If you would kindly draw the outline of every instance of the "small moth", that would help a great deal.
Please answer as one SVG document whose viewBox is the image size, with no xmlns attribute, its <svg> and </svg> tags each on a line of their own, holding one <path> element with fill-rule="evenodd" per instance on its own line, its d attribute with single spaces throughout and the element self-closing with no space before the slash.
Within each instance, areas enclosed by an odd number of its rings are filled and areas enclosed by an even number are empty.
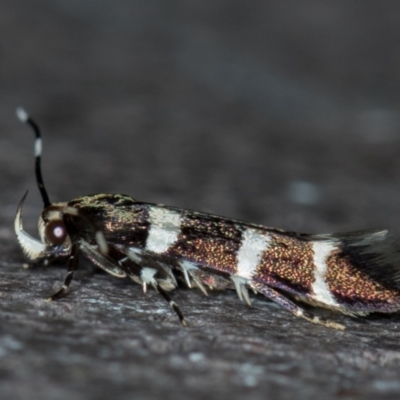
<svg viewBox="0 0 400 400">
<path fill-rule="evenodd" d="M 248 289 L 264 295 L 296 316 L 321 325 L 342 330 L 344 326 L 336 322 L 318 317 L 303 309 L 297 302 L 302 302 L 335 310 L 351 316 L 365 316 L 372 312 L 390 313 L 400 310 L 400 253 L 395 248 L 395 240 L 387 230 L 374 230 L 335 234 L 312 235 L 285 231 L 198 212 L 171 207 L 140 202 L 121 194 L 99 194 L 80 197 L 68 202 L 50 203 L 41 172 L 42 143 L 39 127 L 21 107 L 17 111 L 18 118 L 32 127 L 35 133 L 35 166 L 36 180 L 44 205 L 38 225 L 41 242 L 33 238 L 24 231 L 22 221 L 22 209 L 27 193 L 23 196 L 16 213 L 15 230 L 20 246 L 27 257 L 35 262 L 63 257 L 68 259 L 68 270 L 63 286 L 48 299 L 55 301 L 67 293 L 81 255 L 106 272 L 118 278 L 128 277 L 143 286 L 144 293 L 150 286 L 163 296 L 176 313 L 183 325 L 187 324 L 178 306 L 170 298 L 168 292 L 178 287 L 178 280 L 184 281 L 189 288 L 195 286 L 207 295 L 207 289 L 235 289 L 240 299 L 251 305 Z"/>
</svg>

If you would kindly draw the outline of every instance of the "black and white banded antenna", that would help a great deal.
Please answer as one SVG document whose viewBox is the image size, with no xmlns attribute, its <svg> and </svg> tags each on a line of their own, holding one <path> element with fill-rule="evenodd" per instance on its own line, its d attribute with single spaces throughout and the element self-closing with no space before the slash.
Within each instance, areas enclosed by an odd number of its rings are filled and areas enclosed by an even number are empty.
<svg viewBox="0 0 400 400">
<path fill-rule="evenodd" d="M 41 167 L 42 140 L 40 130 L 38 126 L 25 110 L 21 107 L 16 108 L 16 114 L 18 118 L 21 122 L 25 123 L 31 126 L 34 131 L 36 137 L 34 146 L 35 164 L 35 171 L 37 184 L 44 204 L 44 209 L 51 205 L 44 183 L 42 176 Z"/>
</svg>

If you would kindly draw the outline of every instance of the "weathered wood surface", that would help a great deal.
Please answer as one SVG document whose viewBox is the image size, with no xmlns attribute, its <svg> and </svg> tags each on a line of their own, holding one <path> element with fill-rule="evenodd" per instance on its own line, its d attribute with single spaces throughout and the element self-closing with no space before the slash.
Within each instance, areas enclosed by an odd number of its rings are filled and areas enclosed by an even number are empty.
<svg viewBox="0 0 400 400">
<path fill-rule="evenodd" d="M 52 201 L 64 201 L 83 194 L 99 192 L 124 192 L 145 201 L 158 202 L 216 213 L 287 229 L 314 232 L 339 231 L 377 227 L 400 227 L 400 119 L 398 103 L 400 60 L 395 40 L 400 28 L 398 6 L 328 2 L 287 2 L 275 6 L 257 2 L 219 2 L 112 1 L 108 2 L 53 1 L 33 2 L 0 2 L 1 53 L 0 108 L 0 399 L 9 399 L 203 399 L 266 399 L 397 398 L 400 394 L 400 315 L 378 316 L 356 320 L 322 310 L 318 312 L 348 326 L 347 332 L 334 331 L 299 320 L 259 296 L 251 309 L 240 303 L 234 292 L 213 293 L 207 298 L 195 290 L 183 289 L 172 293 L 191 324 L 184 330 L 166 304 L 152 291 L 144 295 L 139 286 L 95 272 L 88 264 L 82 267 L 73 283 L 70 295 L 53 305 L 43 301 L 64 279 L 65 267 L 57 265 L 26 270 L 11 227 L 16 207 L 25 190 L 30 189 L 24 213 L 27 228 L 33 235 L 41 204 L 34 183 L 31 133 L 14 118 L 14 108 L 22 104 L 36 117 L 44 132 L 44 175 Z"/>
</svg>

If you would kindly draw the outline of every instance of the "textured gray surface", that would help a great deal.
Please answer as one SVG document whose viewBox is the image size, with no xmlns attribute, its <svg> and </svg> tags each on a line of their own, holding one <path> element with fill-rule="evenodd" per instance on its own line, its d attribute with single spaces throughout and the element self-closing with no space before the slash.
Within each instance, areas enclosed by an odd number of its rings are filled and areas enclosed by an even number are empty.
<svg viewBox="0 0 400 400">
<path fill-rule="evenodd" d="M 0 322 L 0 398 L 9 399 L 208 398 L 288 399 L 297 398 L 394 398 L 400 395 L 400 316 L 375 316 L 359 321 L 323 311 L 318 312 L 347 325 L 347 332 L 338 332 L 301 321 L 258 296 L 251 310 L 241 304 L 234 293 L 214 293 L 206 299 L 199 291 L 183 289 L 172 293 L 191 324 L 183 330 L 166 305 L 153 291 L 144 296 L 139 286 L 98 273 L 87 264 L 78 272 L 69 296 L 50 306 L 42 300 L 57 289 L 65 274 L 63 265 L 22 269 L 23 260 L 11 228 L 17 204 L 26 189 L 31 189 L 24 212 L 27 228 L 33 235 L 41 204 L 34 183 L 31 133 L 14 118 L 14 107 L 22 104 L 35 116 L 45 133 L 44 173 L 52 201 L 63 201 L 92 192 L 125 192 L 141 200 L 206 211 L 287 229 L 310 232 L 342 231 L 376 227 L 400 227 L 400 164 L 399 109 L 400 63 L 398 44 L 400 15 L 398 3 L 292 1 L 275 3 L 225 1 L 51 1 L 0 1 L 0 169 Z"/>
</svg>

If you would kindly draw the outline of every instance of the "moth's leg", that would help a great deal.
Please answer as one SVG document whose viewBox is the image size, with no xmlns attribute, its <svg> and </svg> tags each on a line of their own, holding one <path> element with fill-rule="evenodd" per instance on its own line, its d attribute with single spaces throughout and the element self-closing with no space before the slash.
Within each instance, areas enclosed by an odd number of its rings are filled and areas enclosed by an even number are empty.
<svg viewBox="0 0 400 400">
<path fill-rule="evenodd" d="M 122 250 L 126 256 L 126 258 L 122 263 L 126 268 L 131 269 L 133 276 L 130 277 L 136 282 L 143 284 L 144 291 L 146 291 L 146 279 L 142 279 L 143 272 L 148 270 L 149 268 L 156 271 L 156 278 L 157 282 L 163 289 L 168 291 L 177 288 L 177 282 L 169 259 L 164 259 L 160 256 L 140 248 L 131 247 L 127 247 Z"/>
<path fill-rule="evenodd" d="M 157 292 L 161 294 L 163 298 L 167 301 L 171 308 L 174 310 L 183 326 L 188 326 L 188 325 L 176 303 L 173 301 L 171 299 L 164 289 L 162 288 L 160 283 L 156 277 L 158 275 L 159 271 L 153 268 L 147 267 L 142 267 L 140 274 L 140 282 L 142 282 L 144 292 L 146 293 L 148 285 L 151 285 Z"/>
<path fill-rule="evenodd" d="M 159 293 L 160 293 L 177 315 L 182 325 L 186 327 L 188 326 L 188 324 L 178 306 L 160 286 L 161 285 L 157 284 L 155 286 L 154 284 L 154 289 Z"/>
<path fill-rule="evenodd" d="M 113 247 L 109 247 L 109 256 L 103 255 L 94 247 L 84 240 L 82 238 L 78 243 L 83 255 L 96 265 L 113 276 L 123 278 L 127 276 L 139 283 L 143 284 L 144 290 L 149 283 L 158 292 L 159 292 L 177 314 L 183 326 L 188 326 L 179 308 L 174 301 L 173 302 L 161 286 L 163 282 L 170 289 L 176 287 L 176 282 L 174 276 L 170 277 L 164 267 L 157 262 L 153 267 L 160 267 L 157 269 L 151 268 L 140 265 L 130 259 L 121 259 L 117 261 L 111 258 L 115 249 Z M 161 278 L 161 283 L 155 276 L 161 273 L 163 271 L 167 273 L 167 277 Z M 167 279 L 169 282 L 168 286 L 166 283 Z"/>
<path fill-rule="evenodd" d="M 47 301 L 51 301 L 56 300 L 66 295 L 73 277 L 74 272 L 78 269 L 79 263 L 79 246 L 78 244 L 74 244 L 72 248 L 72 252 L 68 262 L 68 270 L 67 275 L 64 281 L 64 283 L 61 289 L 57 292 L 47 299 Z"/>
<path fill-rule="evenodd" d="M 99 252 L 96 248 L 91 245 L 86 241 L 81 238 L 78 243 L 81 251 L 84 256 L 95 265 L 106 272 L 116 277 L 123 278 L 127 276 L 126 272 L 117 264 L 115 260 Z"/>
<path fill-rule="evenodd" d="M 311 322 L 322 325 L 332 328 L 340 330 L 345 330 L 345 326 L 330 320 L 324 319 L 316 316 L 306 311 L 287 298 L 282 294 L 266 285 L 261 283 L 252 281 L 251 284 L 253 288 L 284 308 L 296 316 L 301 317 Z"/>
<path fill-rule="evenodd" d="M 248 305 L 250 307 L 252 305 L 246 285 L 247 284 L 247 280 L 243 278 L 237 276 L 231 275 L 231 279 L 233 282 L 238 296 L 241 301 L 245 301 Z"/>
<path fill-rule="evenodd" d="M 186 283 L 189 288 L 192 288 L 191 278 L 196 285 L 207 297 L 208 295 L 207 291 L 200 278 L 199 277 L 199 268 L 196 264 L 189 261 L 183 260 L 178 263 L 179 267 L 183 274 Z"/>
</svg>

